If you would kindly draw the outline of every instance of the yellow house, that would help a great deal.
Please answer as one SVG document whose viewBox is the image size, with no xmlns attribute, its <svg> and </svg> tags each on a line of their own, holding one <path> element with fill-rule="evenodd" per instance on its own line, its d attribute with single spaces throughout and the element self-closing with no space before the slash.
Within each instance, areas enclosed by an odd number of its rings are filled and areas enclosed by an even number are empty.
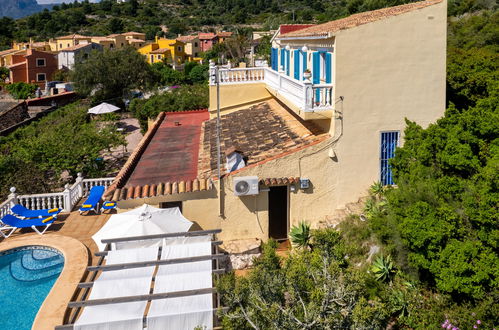
<svg viewBox="0 0 499 330">
<path fill-rule="evenodd" d="M 12 59 L 13 55 L 26 55 L 26 50 L 11 49 L 7 49 L 9 50 L 0 51 L 0 67 L 7 67 L 13 64 L 13 63 Z"/>
<path fill-rule="evenodd" d="M 30 42 L 13 42 L 13 44 L 12 49 L 19 50 L 23 50 L 32 49 L 40 51 L 49 51 L 51 50 L 50 46 L 48 42 L 33 42 L 30 38 Z"/>
<path fill-rule="evenodd" d="M 185 52 L 188 61 L 194 61 L 198 62 L 202 60 L 200 56 L 201 52 L 201 44 L 199 39 L 197 35 L 195 36 L 181 36 L 177 38 L 177 40 L 184 43 L 185 45 Z"/>
<path fill-rule="evenodd" d="M 175 39 L 170 39 L 156 38 L 156 42 L 160 48 L 170 49 L 171 62 L 176 69 L 180 67 L 184 63 L 186 59 L 185 47 L 185 43 Z"/>
<path fill-rule="evenodd" d="M 92 37 L 88 36 L 85 36 L 77 34 L 71 34 L 73 35 L 68 35 L 49 40 L 50 50 L 53 51 L 59 51 L 68 48 L 73 47 L 80 44 L 93 42 L 92 41 Z"/>
<path fill-rule="evenodd" d="M 444 115 L 445 104 L 447 2 L 443 0 L 428 0 L 354 15 L 342 19 L 280 35 L 272 54 L 272 66 L 259 68 L 215 68 L 215 63 L 210 63 L 210 110 L 163 113 L 152 123 L 142 142 L 106 192 L 105 197 L 117 201 L 120 211 L 146 204 L 162 207 L 180 206 L 184 215 L 202 229 L 221 228 L 220 240 L 248 240 L 287 239 L 290 228 L 305 220 L 314 227 L 335 226 L 350 205 L 366 194 L 371 184 L 377 180 L 386 185 L 394 184 L 389 164 L 396 147 L 402 144 L 406 117 L 425 127 Z M 221 131 L 217 139 L 216 89 L 220 89 Z M 216 154 L 219 145 L 222 157 Z"/>
<path fill-rule="evenodd" d="M 166 61 L 167 63 L 172 65 L 174 69 L 178 70 L 181 69 L 183 64 L 187 58 L 185 51 L 185 44 L 182 42 L 174 39 L 170 39 L 156 38 L 155 42 L 146 45 L 138 49 L 138 52 L 145 56 L 148 63 L 153 64 L 153 63 Z"/>
<path fill-rule="evenodd" d="M 124 33 L 120 34 L 124 36 L 125 36 L 127 40 L 132 40 L 132 39 L 146 41 L 146 35 L 145 33 L 141 33 L 132 31 Z"/>
</svg>

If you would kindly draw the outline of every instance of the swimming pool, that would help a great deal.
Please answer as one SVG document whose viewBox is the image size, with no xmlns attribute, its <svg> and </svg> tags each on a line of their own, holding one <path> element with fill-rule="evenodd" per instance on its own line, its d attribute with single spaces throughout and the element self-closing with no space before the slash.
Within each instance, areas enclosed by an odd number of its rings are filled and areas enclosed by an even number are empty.
<svg viewBox="0 0 499 330">
<path fill-rule="evenodd" d="M 0 253 L 0 317 L 2 329 L 6 329 L 27 330 L 31 329 L 34 319 L 39 309 L 61 272 L 64 265 L 64 257 L 59 251 L 53 248 L 41 246 L 25 246 L 1 252 Z"/>
</svg>

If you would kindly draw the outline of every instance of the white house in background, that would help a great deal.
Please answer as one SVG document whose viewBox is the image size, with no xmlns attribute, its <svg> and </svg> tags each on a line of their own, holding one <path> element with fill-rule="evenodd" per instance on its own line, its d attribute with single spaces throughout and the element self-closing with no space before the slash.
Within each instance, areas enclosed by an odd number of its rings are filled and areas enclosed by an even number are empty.
<svg viewBox="0 0 499 330">
<path fill-rule="evenodd" d="M 58 55 L 58 69 L 73 69 L 75 64 L 78 59 L 87 57 L 90 52 L 94 50 L 103 51 L 103 46 L 96 43 L 91 42 L 91 43 L 80 44 L 61 50 Z"/>
</svg>

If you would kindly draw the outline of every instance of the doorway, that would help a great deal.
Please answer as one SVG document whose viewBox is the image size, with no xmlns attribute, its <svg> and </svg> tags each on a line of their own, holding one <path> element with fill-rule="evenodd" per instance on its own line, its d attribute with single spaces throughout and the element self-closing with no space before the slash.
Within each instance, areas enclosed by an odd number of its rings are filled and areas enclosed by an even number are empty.
<svg viewBox="0 0 499 330">
<path fill-rule="evenodd" d="M 278 240 L 286 240 L 288 236 L 288 186 L 276 186 L 274 187 L 270 187 L 268 198 L 269 204 L 269 237 Z"/>
</svg>

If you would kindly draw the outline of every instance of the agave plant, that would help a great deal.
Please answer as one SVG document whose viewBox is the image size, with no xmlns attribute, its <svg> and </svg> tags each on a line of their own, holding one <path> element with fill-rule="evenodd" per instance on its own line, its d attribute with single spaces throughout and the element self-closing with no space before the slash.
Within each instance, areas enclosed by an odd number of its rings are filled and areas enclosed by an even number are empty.
<svg viewBox="0 0 499 330">
<path fill-rule="evenodd" d="M 370 187 L 369 191 L 370 195 L 378 199 L 380 199 L 383 195 L 385 191 L 385 188 L 381 182 L 377 181 L 378 182 L 374 182 Z"/>
<path fill-rule="evenodd" d="M 396 272 L 395 266 L 390 255 L 385 256 L 381 255 L 380 254 L 372 264 L 371 270 L 374 274 L 376 279 L 380 281 L 387 282 L 392 280 L 393 276 Z"/>
<path fill-rule="evenodd" d="M 294 226 L 291 228 L 290 235 L 291 240 L 293 244 L 294 245 L 301 248 L 309 247 L 310 246 L 311 234 L 310 226 L 309 224 L 305 222 L 301 222 L 298 226 Z"/>
</svg>

